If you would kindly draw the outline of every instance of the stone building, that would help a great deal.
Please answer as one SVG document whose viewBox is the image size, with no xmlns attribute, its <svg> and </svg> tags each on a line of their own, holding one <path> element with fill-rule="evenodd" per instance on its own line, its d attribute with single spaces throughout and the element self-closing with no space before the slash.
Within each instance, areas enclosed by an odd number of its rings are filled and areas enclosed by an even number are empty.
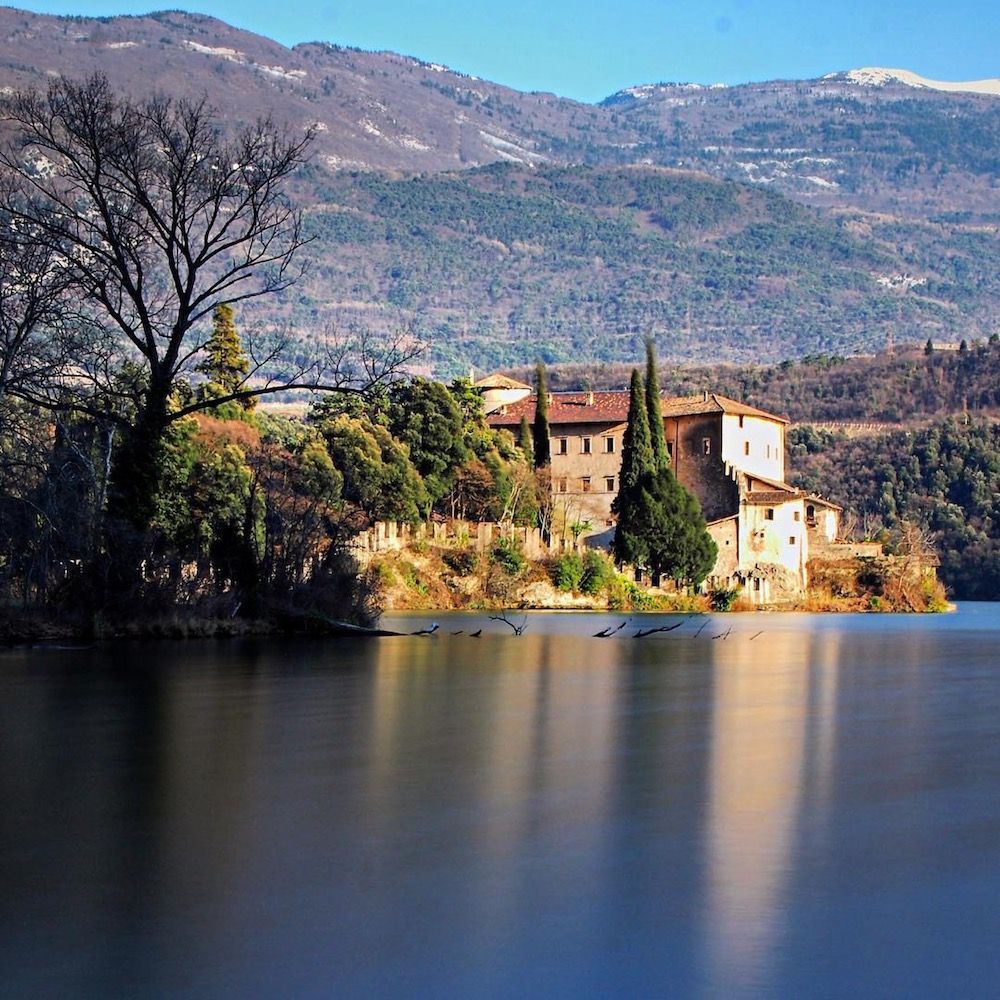
<svg viewBox="0 0 1000 1000">
<path fill-rule="evenodd" d="M 801 594 L 806 587 L 810 542 L 822 546 L 836 542 L 841 508 L 824 499 L 804 493 L 785 481 L 785 418 L 707 391 L 699 396 L 662 399 L 665 438 L 675 476 L 698 500 L 719 553 L 707 585 L 714 587 L 741 586 L 750 600 L 764 604 Z M 627 392 L 550 393 L 549 414 L 552 447 L 551 482 L 556 528 L 590 536 L 591 544 L 610 544 L 614 523 L 611 506 L 618 491 L 622 443 L 630 400 Z M 522 417 L 534 420 L 535 396 L 527 395 L 497 406 L 488 418 L 491 425 L 516 431 Z"/>
</svg>

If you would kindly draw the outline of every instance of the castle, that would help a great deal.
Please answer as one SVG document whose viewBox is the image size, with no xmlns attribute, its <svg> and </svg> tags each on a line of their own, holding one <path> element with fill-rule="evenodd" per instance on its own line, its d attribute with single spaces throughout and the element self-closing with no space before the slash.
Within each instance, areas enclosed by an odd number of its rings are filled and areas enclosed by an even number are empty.
<svg viewBox="0 0 1000 1000">
<path fill-rule="evenodd" d="M 838 539 L 842 508 L 826 499 L 802 491 L 785 482 L 785 418 L 711 392 L 695 396 L 662 398 L 665 437 L 674 475 L 699 500 L 708 530 L 718 546 L 718 559 L 706 582 L 710 588 L 741 587 L 750 601 L 764 605 L 801 595 L 807 587 L 810 550 L 828 550 Z M 552 503 L 563 526 L 589 537 L 591 544 L 609 544 L 615 529 L 611 506 L 618 491 L 622 441 L 629 409 L 629 392 L 560 392 L 549 394 Z M 534 420 L 536 401 L 530 386 L 494 374 L 475 383 L 482 393 L 489 425 L 517 432 L 522 419 Z"/>
</svg>

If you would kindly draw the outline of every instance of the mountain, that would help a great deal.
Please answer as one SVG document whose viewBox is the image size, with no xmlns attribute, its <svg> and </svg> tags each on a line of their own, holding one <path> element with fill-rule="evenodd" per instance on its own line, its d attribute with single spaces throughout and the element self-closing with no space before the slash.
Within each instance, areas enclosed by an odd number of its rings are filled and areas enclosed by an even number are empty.
<svg viewBox="0 0 1000 1000">
<path fill-rule="evenodd" d="M 315 43 L 287 47 L 206 16 L 170 11 L 140 17 L 58 18 L 4 8 L 0 10 L 0 88 L 43 87 L 53 75 L 81 76 L 100 68 L 122 92 L 207 96 L 225 121 L 248 121 L 266 112 L 293 128 L 314 127 L 313 159 L 294 189 L 313 233 L 311 278 L 270 308 L 306 328 L 329 323 L 410 328 L 430 345 L 428 362 L 440 372 L 534 359 L 635 358 L 644 335 L 653 331 L 676 359 L 764 360 L 818 352 L 848 353 L 896 340 L 983 338 L 1000 327 L 996 186 L 1000 171 L 1000 99 L 981 85 L 937 85 L 901 70 L 858 70 L 809 81 L 775 81 L 733 87 L 659 84 L 632 87 L 592 106 L 546 94 L 527 94 L 404 56 Z"/>
<path fill-rule="evenodd" d="M 829 74 L 826 79 L 845 79 L 851 82 L 865 86 L 883 86 L 891 84 L 902 84 L 921 89 L 927 89 L 951 93 L 970 93 L 1000 96 L 1000 79 L 994 78 L 979 81 L 949 82 L 932 80 L 907 70 L 869 67 L 849 71 L 842 74 Z"/>
</svg>

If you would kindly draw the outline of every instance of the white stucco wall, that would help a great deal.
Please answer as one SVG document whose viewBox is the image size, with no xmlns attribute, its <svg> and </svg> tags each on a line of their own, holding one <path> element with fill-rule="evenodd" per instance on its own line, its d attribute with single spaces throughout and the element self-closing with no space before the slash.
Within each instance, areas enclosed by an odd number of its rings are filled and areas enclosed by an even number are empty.
<svg viewBox="0 0 1000 1000">
<path fill-rule="evenodd" d="M 489 388 L 482 391 L 484 406 L 484 412 L 487 414 L 495 412 L 504 406 L 511 405 L 529 396 L 533 390 L 529 388 Z"/>
<path fill-rule="evenodd" d="M 740 521 L 740 570 L 749 571 L 757 564 L 768 563 L 780 565 L 796 576 L 804 587 L 806 582 L 806 564 L 808 560 L 808 542 L 803 499 L 797 499 L 779 504 L 744 504 L 744 515 Z M 768 510 L 773 511 L 773 519 L 768 517 Z"/>
<path fill-rule="evenodd" d="M 741 470 L 783 483 L 785 472 L 784 449 L 784 424 L 779 421 L 758 417 L 723 414 L 722 454 L 723 460 Z"/>
</svg>

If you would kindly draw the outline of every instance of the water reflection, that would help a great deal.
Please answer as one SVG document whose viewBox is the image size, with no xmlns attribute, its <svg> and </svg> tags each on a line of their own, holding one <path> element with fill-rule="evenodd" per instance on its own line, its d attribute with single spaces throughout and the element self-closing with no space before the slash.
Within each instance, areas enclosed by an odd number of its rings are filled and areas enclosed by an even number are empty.
<svg viewBox="0 0 1000 1000">
<path fill-rule="evenodd" d="M 785 899 L 802 796 L 813 671 L 823 672 L 822 665 L 813 665 L 809 640 L 790 633 L 755 641 L 716 643 L 713 647 L 713 709 L 710 740 L 707 904 L 706 909 L 706 963 L 713 992 L 721 996 L 734 996 L 768 982 L 769 967 L 784 927 Z M 828 690 L 835 677 L 820 682 Z M 835 657 L 836 641 L 827 640 Z M 819 748 L 827 753 L 828 769 L 830 745 Z"/>
<path fill-rule="evenodd" d="M 534 620 L 528 634 L 337 643 L 303 642 L 127 647 L 71 655 L 21 652 L 0 657 L 0 979 L 12 994 L 581 995 L 737 996 L 863 992 L 867 980 L 899 995 L 955 993 L 970 971 L 995 966 L 996 892 L 1000 887 L 1000 678 L 995 668 L 996 623 L 957 633 L 894 620 L 739 619 L 729 639 L 694 638 L 693 626 L 650 640 L 589 638 L 602 623 L 567 617 Z"/>
</svg>

